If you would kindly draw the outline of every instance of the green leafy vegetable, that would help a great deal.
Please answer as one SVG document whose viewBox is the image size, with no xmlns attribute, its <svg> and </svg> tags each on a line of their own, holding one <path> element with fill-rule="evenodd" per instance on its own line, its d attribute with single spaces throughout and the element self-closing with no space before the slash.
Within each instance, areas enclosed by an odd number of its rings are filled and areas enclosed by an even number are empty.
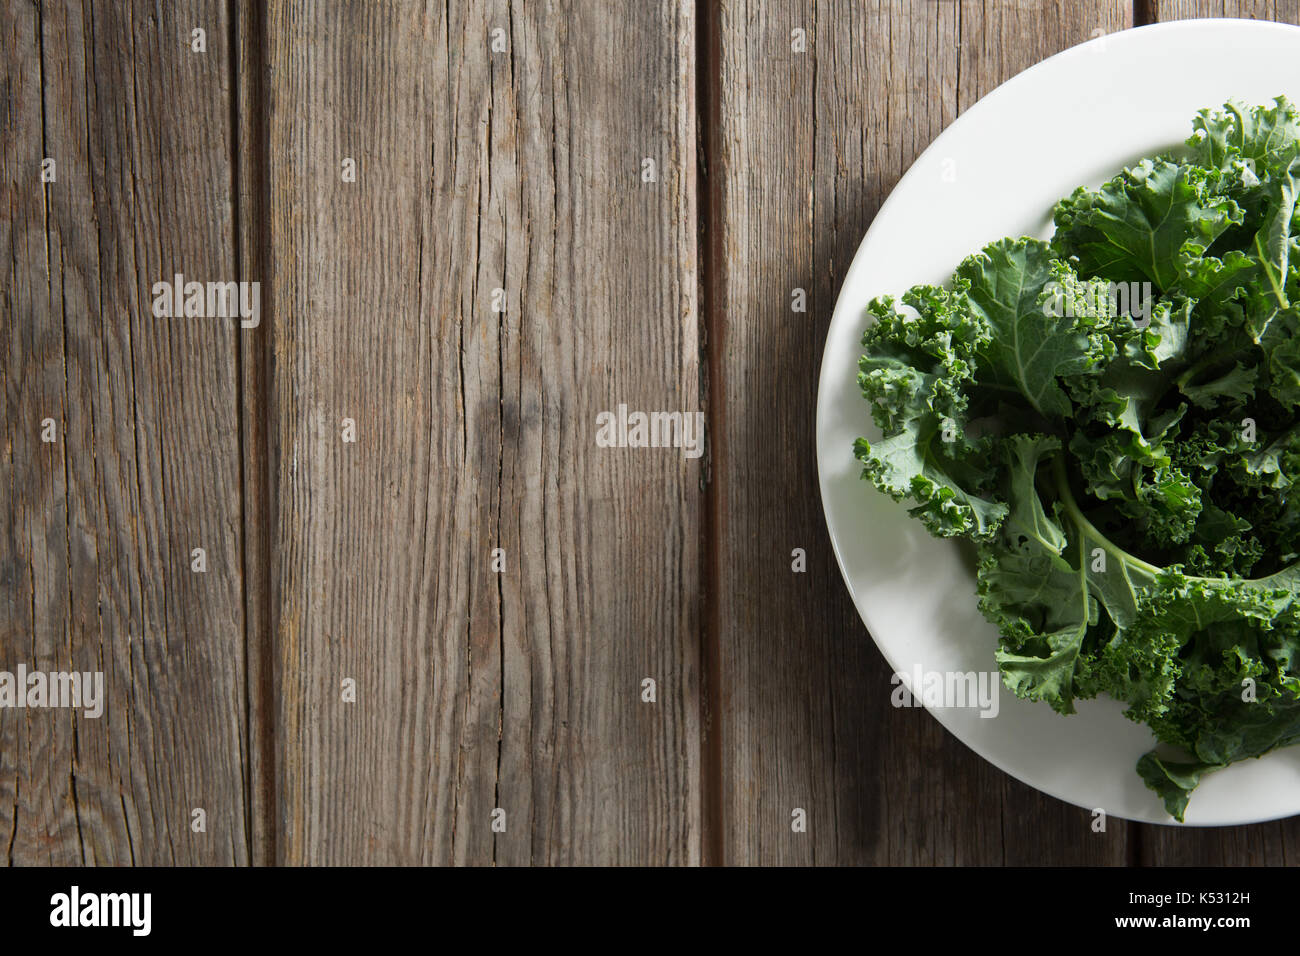
<svg viewBox="0 0 1300 956">
<path fill-rule="evenodd" d="M 910 509 L 935 536 L 968 538 L 976 544 L 978 605 L 1001 634 L 996 660 L 1008 689 L 1069 715 L 1078 700 L 1105 694 L 1125 702 L 1128 716 L 1149 726 L 1163 746 L 1140 760 L 1136 771 L 1179 821 L 1202 775 L 1300 741 L 1300 264 L 1300 113 L 1282 97 L 1272 106 L 1249 109 L 1236 104 L 1198 114 L 1185 151 L 1141 161 L 1097 189 L 1080 188 L 1057 205 L 1051 242 L 1025 238 L 997 241 L 958 265 L 949 287 L 922 286 L 871 302 L 858 381 L 884 437 L 854 445 L 866 479 Z"/>
</svg>

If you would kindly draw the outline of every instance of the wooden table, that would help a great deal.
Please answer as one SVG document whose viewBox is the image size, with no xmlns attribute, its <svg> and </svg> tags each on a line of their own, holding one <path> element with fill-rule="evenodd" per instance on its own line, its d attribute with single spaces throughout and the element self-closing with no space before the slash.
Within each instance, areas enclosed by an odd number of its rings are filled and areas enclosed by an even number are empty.
<svg viewBox="0 0 1300 956">
<path fill-rule="evenodd" d="M 2 9 L 5 201 L 0 512 L 0 666 L 104 672 L 107 712 L 0 710 L 0 852 L 11 864 L 490 863 L 1082 864 L 1283 863 L 1300 858 L 1297 821 L 1201 832 L 1120 823 L 1094 833 L 1091 814 L 1031 791 L 975 757 L 924 712 L 890 707 L 888 669 L 853 610 L 827 544 L 816 481 L 812 421 L 821 348 L 842 276 L 874 212 L 915 157 L 953 119 L 1001 81 L 1068 45 L 1142 22 L 1208 14 L 1300 20 L 1300 3 L 962 0 L 695 4 L 473 1 L 465 3 L 199 0 L 163 4 L 6 2 Z M 152 315 L 151 285 L 178 273 L 197 281 L 260 281 L 260 324 Z M 598 446 L 596 416 L 619 408 L 706 413 L 707 452 Z"/>
</svg>

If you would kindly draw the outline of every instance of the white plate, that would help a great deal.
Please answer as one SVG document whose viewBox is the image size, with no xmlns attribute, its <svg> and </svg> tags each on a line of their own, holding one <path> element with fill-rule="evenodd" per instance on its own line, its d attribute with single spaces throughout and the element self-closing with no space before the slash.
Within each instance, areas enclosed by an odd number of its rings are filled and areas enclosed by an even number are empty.
<svg viewBox="0 0 1300 956">
<path fill-rule="evenodd" d="M 993 672 L 997 632 L 976 609 L 974 572 L 954 542 L 932 538 L 905 510 L 862 480 L 851 448 L 855 437 L 879 438 L 855 381 L 866 304 L 877 294 L 900 294 L 916 282 L 945 283 L 963 257 L 1004 236 L 1050 236 L 1052 205 L 1079 185 L 1096 186 L 1128 164 L 1183 143 L 1197 111 L 1236 98 L 1252 105 L 1268 103 L 1280 93 L 1300 102 L 1300 27 L 1244 20 L 1196 20 L 1146 26 L 1095 39 L 1048 59 L 1000 86 L 957 119 L 916 161 L 884 204 L 860 246 L 844 281 L 828 334 L 820 376 L 816 428 L 821 492 L 832 544 L 859 613 L 891 667 L 910 687 L 913 672 Z M 977 708 L 930 708 L 945 727 L 985 759 L 1028 785 L 1081 807 L 1140 822 L 1173 823 L 1156 795 L 1142 784 L 1134 765 L 1155 741 L 1147 729 L 1122 717 L 1122 705 L 1108 698 L 1080 702 L 1077 715 L 1058 716 L 1045 705 L 1020 701 L 1002 687 L 996 719 L 980 718 Z M 1191 825 L 1230 825 L 1300 814 L 1300 746 L 1207 775 L 1192 796 L 1185 819 Z"/>
</svg>

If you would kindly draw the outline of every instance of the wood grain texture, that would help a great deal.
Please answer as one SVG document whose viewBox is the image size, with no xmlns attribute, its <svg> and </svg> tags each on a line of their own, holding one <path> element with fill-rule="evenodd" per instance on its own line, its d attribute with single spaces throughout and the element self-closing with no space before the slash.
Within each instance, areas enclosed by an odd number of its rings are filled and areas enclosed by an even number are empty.
<svg viewBox="0 0 1300 956">
<path fill-rule="evenodd" d="M 673 3 L 636 4 L 616 18 L 588 4 L 322 4 L 273 2 L 268 15 L 269 132 L 275 496 L 278 861 L 289 863 L 693 863 L 699 858 L 698 686 L 700 464 L 675 450 L 597 448 L 596 415 L 624 401 L 631 409 L 700 411 L 695 215 L 693 24 Z M 641 680 L 657 680 L 657 704 L 641 703 Z M 341 182 L 342 158 L 357 160 L 357 183 Z M 356 444 L 341 442 L 341 419 L 356 420 Z M 642 183 L 642 158 L 655 159 L 658 181 Z M 343 679 L 356 680 L 357 702 L 341 701 Z M 493 548 L 505 549 L 505 573 L 492 572 Z M 505 810 L 505 832 L 492 831 L 494 808 Z"/>
<path fill-rule="evenodd" d="M 1268 20 L 1292 23 L 1300 22 L 1300 0 L 1148 0 L 1147 5 L 1151 22 L 1157 22 L 1190 18 L 1223 17 Z"/>
<path fill-rule="evenodd" d="M 8 265 L 0 316 L 3 452 L 0 471 L 0 669 L 103 671 L 107 710 L 98 720 L 70 710 L 0 710 L 0 825 L 7 862 L 18 864 L 226 864 L 247 862 L 239 441 L 235 380 L 236 322 L 220 319 L 157 319 L 151 313 L 151 284 L 179 272 L 199 281 L 234 279 L 226 5 L 182 3 L 147 9 L 76 3 L 3 5 L 0 40 L 4 47 L 2 182 L 9 217 L 0 236 L 0 256 Z M 192 28 L 207 29 L 207 53 L 190 50 Z M 191 572 L 191 549 L 206 549 L 207 573 Z M 56 159 L 57 181 L 41 182 L 41 158 Z M 43 444 L 40 422 L 55 421 L 59 440 Z M 191 831 L 192 809 L 206 810 L 206 832 Z"/>
<path fill-rule="evenodd" d="M 1070 44 L 1132 24 L 1130 3 L 1039 0 L 724 0 L 715 6 L 665 0 L 610 9 L 586 2 L 194 0 L 145 7 L 73 1 L 0 4 L 0 182 L 8 213 L 0 234 L 0 616 L 0 668 L 103 670 L 109 709 L 99 721 L 68 711 L 0 710 L 0 861 L 15 864 L 699 864 L 1286 864 L 1300 859 L 1300 822 L 1206 831 L 1118 824 L 1094 834 L 1090 814 L 1027 789 L 971 753 L 923 711 L 891 708 L 889 671 L 851 606 L 825 535 L 814 466 L 813 416 L 822 346 L 842 277 L 872 217 L 909 164 L 947 125 L 1000 82 Z M 193 279 L 261 281 L 262 325 L 242 332 L 231 320 L 153 318 L 150 285 L 178 271 Z M 596 446 L 596 415 L 618 408 L 709 413 L 709 454 Z M 1142 17 L 1239 16 L 1300 21 L 1300 0 L 1137 3 Z M 42 157 L 58 159 L 58 182 L 41 184 Z M 190 572 L 191 548 L 206 548 L 208 573 Z M 207 833 L 190 831 L 192 808 L 207 810 Z M 192 28 L 206 29 L 207 53 L 189 49 Z M 790 831 L 794 808 L 808 812 L 808 832 Z M 806 550 L 807 573 L 791 572 L 792 549 Z M 39 440 L 44 418 L 57 422 L 57 443 Z M 642 679 L 656 680 L 657 702 L 642 702 Z M 793 290 L 806 290 L 808 312 L 791 311 Z M 342 181 L 342 159 L 356 160 L 356 183 Z"/>
<path fill-rule="evenodd" d="M 815 472 L 813 421 L 822 344 L 844 272 L 880 203 L 919 152 L 961 112 L 1001 81 L 1066 46 L 1131 24 L 1129 4 L 983 3 L 796 3 L 780 7 L 735 0 L 722 4 L 713 41 L 720 66 L 716 137 L 710 150 L 713 215 L 710 399 L 715 423 L 712 477 L 718 511 L 713 622 L 718 644 L 722 853 L 730 863 L 900 863 L 919 864 L 1124 862 L 1126 827 L 1093 834 L 1089 814 L 1026 789 L 982 762 L 925 714 L 891 708 L 889 671 L 853 611 L 825 535 Z M 808 554 L 807 574 L 792 573 L 791 551 L 801 546 Z M 792 833 L 791 814 L 796 807 L 808 811 L 808 832 Z M 792 312 L 792 289 L 808 290 L 808 314 Z M 791 50 L 794 29 L 806 30 L 807 53 Z"/>
<path fill-rule="evenodd" d="M 1287 865 L 1300 861 L 1300 816 L 1277 822 L 1245 827 L 1215 828 L 1183 828 L 1134 824 L 1142 864 L 1152 866 Z M 1232 17 L 1273 20 L 1294 23 L 1300 22 L 1300 3 L 1295 0 L 1216 0 L 1154 0 L 1148 7 L 1153 22 L 1200 17 Z"/>
</svg>

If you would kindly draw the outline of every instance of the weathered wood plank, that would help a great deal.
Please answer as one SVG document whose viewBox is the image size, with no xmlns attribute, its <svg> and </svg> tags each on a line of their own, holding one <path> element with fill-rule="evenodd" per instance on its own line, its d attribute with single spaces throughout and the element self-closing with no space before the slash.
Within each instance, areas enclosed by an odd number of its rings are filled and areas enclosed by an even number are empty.
<svg viewBox="0 0 1300 956">
<path fill-rule="evenodd" d="M 1139 836 L 1142 864 L 1155 866 L 1211 865 L 1285 865 L 1300 859 L 1300 816 L 1288 820 L 1248 827 L 1214 828 L 1182 828 L 1158 826 L 1142 826 Z M 1233 0 L 1154 0 L 1149 5 L 1149 13 L 1153 22 L 1200 17 L 1234 17 L 1300 23 L 1300 3 L 1295 0 L 1260 0 L 1240 2 Z"/>
<path fill-rule="evenodd" d="M 617 18 L 590 4 L 321 4 L 273 2 L 268 19 L 273 435 L 276 595 L 278 860 L 291 863 L 690 863 L 699 857 L 697 689 L 701 467 L 678 450 L 597 448 L 596 415 L 625 401 L 631 409 L 699 411 L 692 23 L 670 3 L 635 4 Z M 640 702 L 644 677 L 657 680 L 658 703 Z M 658 181 L 642 183 L 642 158 L 654 158 Z M 356 420 L 356 443 L 341 441 L 342 419 Z M 345 157 L 356 159 L 356 183 L 340 180 Z M 356 703 L 342 702 L 341 683 L 356 680 Z M 505 810 L 505 832 L 492 831 L 494 807 Z M 504 549 L 504 573 L 493 573 L 493 548 Z"/>
<path fill-rule="evenodd" d="M 712 472 L 717 507 L 712 622 L 718 639 L 720 733 L 722 854 L 734 863 L 1028 863 L 1123 862 L 1125 827 L 1094 835 L 1088 814 L 1031 791 L 984 764 L 924 714 L 896 711 L 889 705 L 890 676 L 849 602 L 827 541 L 817 488 L 812 428 L 821 348 L 842 277 L 870 220 L 901 174 L 943 128 L 993 86 L 1058 49 L 1131 23 L 1129 4 L 890 2 L 863 4 L 801 2 L 782 7 L 732 0 L 722 5 L 714 39 L 722 72 L 716 107 L 717 134 L 710 145 L 713 220 L 710 398 L 715 420 Z M 791 573 L 791 551 L 807 549 L 807 574 Z M 794 808 L 808 811 L 808 832 L 791 832 Z M 808 292 L 808 313 L 792 312 L 792 291 Z M 795 29 L 805 30 L 807 53 L 792 50 Z"/>
<path fill-rule="evenodd" d="M 1147 0 L 1147 8 L 1151 22 L 1210 17 L 1224 17 L 1269 20 L 1294 23 L 1300 22 L 1300 0 Z"/>
<path fill-rule="evenodd" d="M 9 217 L 0 237 L 0 254 L 8 264 L 1 318 L 4 454 L 0 464 L 0 669 L 103 671 L 106 703 L 98 720 L 72 710 L 0 710 L 0 825 L 10 863 L 241 863 L 249 856 L 243 772 L 245 729 L 238 420 L 234 368 L 238 324 L 227 319 L 153 317 L 151 286 L 178 273 L 202 281 L 234 280 L 226 4 L 210 2 L 125 10 L 114 4 L 6 4 L 0 14 L 5 122 L 0 168 Z M 193 52 L 189 40 L 194 27 L 206 29 L 206 53 Z M 57 425 L 57 442 L 41 442 L 41 422 L 48 417 Z M 207 573 L 191 571 L 193 548 L 206 549 Z M 41 160 L 56 159 L 56 181 L 41 183 Z M 206 811 L 206 833 L 190 828 L 195 808 Z"/>
</svg>

